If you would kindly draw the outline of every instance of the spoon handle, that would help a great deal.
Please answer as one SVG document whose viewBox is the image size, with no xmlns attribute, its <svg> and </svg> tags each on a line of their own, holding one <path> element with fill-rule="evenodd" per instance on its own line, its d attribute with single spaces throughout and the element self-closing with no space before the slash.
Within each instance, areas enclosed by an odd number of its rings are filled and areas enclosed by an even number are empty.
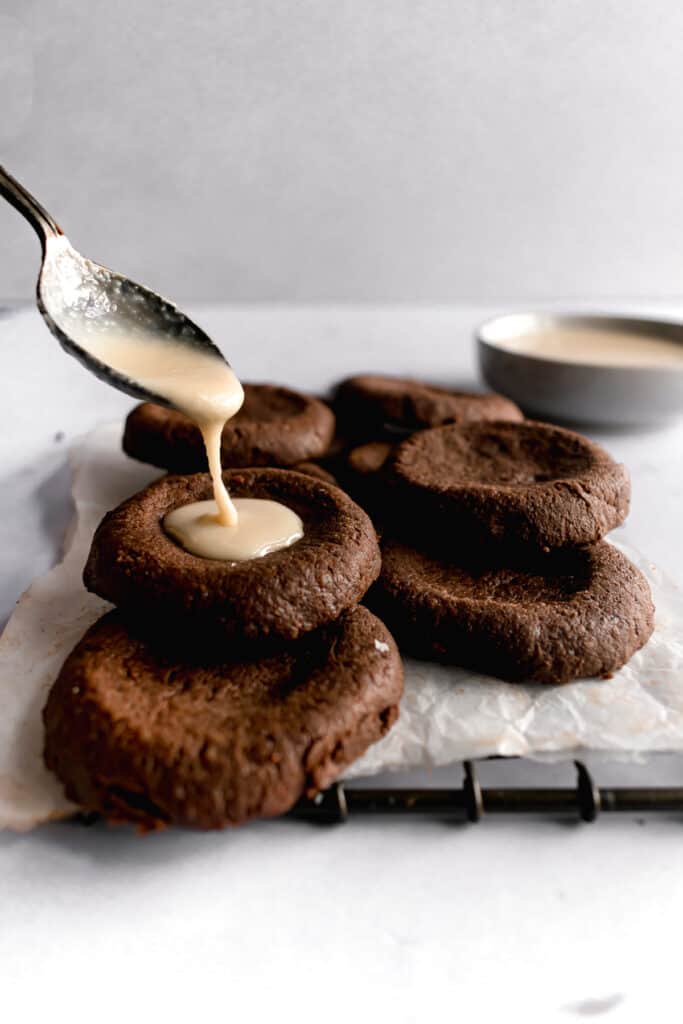
<svg viewBox="0 0 683 1024">
<path fill-rule="evenodd" d="M 0 165 L 0 194 L 26 218 L 38 235 L 44 250 L 47 239 L 64 234 L 62 230 L 54 219 L 30 193 Z"/>
</svg>

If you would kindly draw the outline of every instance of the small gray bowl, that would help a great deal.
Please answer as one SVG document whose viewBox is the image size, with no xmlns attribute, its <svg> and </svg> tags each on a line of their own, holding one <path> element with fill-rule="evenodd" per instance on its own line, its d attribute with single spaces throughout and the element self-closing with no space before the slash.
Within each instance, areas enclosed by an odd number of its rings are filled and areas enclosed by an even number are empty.
<svg viewBox="0 0 683 1024">
<path fill-rule="evenodd" d="M 532 416 L 581 423 L 624 425 L 662 422 L 683 414 L 683 364 L 662 366 L 598 365 L 585 362 L 573 362 L 505 349 L 504 341 L 551 328 L 592 328 L 616 330 L 630 336 L 641 335 L 675 342 L 683 347 L 683 324 L 658 320 L 599 314 L 548 313 L 533 312 L 506 314 L 486 321 L 476 332 L 480 368 L 482 375 L 490 387 L 512 399 Z"/>
</svg>

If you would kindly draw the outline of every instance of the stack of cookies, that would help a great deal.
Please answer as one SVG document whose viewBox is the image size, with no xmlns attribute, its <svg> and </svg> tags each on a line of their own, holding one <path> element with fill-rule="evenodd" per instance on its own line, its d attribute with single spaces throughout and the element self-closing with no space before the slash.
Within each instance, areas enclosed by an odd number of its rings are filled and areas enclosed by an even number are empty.
<svg viewBox="0 0 683 1024">
<path fill-rule="evenodd" d="M 202 441 L 196 426 L 179 413 L 144 403 L 127 420 L 123 442 L 126 453 L 171 472 L 108 514 L 96 532 L 84 576 L 86 587 L 117 606 L 88 631 L 64 665 L 45 706 L 46 760 L 74 802 L 111 819 L 135 822 L 145 829 L 175 824 L 214 829 L 287 811 L 301 795 L 316 795 L 396 721 L 403 682 L 402 664 L 389 628 L 404 651 L 510 679 L 553 683 L 614 671 L 645 641 L 652 631 L 653 611 L 646 581 L 621 553 L 601 538 L 627 515 L 630 486 L 624 469 L 593 443 L 567 430 L 525 421 L 518 407 L 500 396 L 467 394 L 388 377 L 355 377 L 340 384 L 330 405 L 282 387 L 246 384 L 244 408 L 226 426 L 221 447 L 225 481 L 232 495 L 274 499 L 294 510 L 304 522 L 304 537 L 290 547 L 241 564 L 200 558 L 179 547 L 163 530 L 163 519 L 173 508 L 212 497 Z"/>
<path fill-rule="evenodd" d="M 295 511 L 304 523 L 304 535 L 296 544 L 245 563 L 198 558 L 178 546 L 163 529 L 164 516 L 176 507 L 213 496 L 208 473 L 165 476 L 106 515 L 95 535 L 84 575 L 86 587 L 117 606 L 90 629 L 66 661 L 44 708 L 46 764 L 59 776 L 70 799 L 84 808 L 149 829 L 175 824 L 211 830 L 285 812 L 303 795 L 312 796 L 327 786 L 395 723 L 403 687 L 403 665 L 389 630 L 360 602 L 379 574 L 381 562 L 376 532 L 366 512 L 327 479 L 321 467 L 298 465 L 326 453 L 334 432 L 334 415 L 321 401 L 281 388 L 247 385 L 245 408 L 227 427 L 223 439 L 223 464 L 253 467 L 227 470 L 224 478 L 232 496 L 274 499 Z M 204 468 L 204 455 L 197 429 L 178 413 L 145 404 L 134 411 L 126 424 L 124 448 L 147 460 L 186 473 Z"/>
<path fill-rule="evenodd" d="M 392 630 L 402 650 L 420 657 L 449 662 L 507 680 L 559 684 L 575 678 L 606 675 L 621 667 L 652 633 L 654 611 L 647 581 L 627 558 L 602 538 L 626 519 L 631 489 L 626 470 L 597 445 L 577 433 L 546 424 L 524 420 L 518 408 L 498 396 L 467 396 L 412 381 L 378 377 L 354 377 L 340 384 L 335 400 L 341 426 L 354 423 L 366 430 L 366 442 L 345 454 L 347 486 L 371 511 L 383 535 L 381 576 L 367 601 Z"/>
</svg>

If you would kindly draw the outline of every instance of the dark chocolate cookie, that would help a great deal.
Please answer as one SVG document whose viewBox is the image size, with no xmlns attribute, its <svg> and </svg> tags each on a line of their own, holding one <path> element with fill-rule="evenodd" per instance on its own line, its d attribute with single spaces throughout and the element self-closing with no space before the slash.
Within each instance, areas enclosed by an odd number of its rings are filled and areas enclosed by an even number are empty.
<svg viewBox="0 0 683 1024">
<path fill-rule="evenodd" d="M 368 440 L 382 437 L 388 432 L 399 430 L 410 432 L 449 423 L 464 423 L 485 420 L 523 420 L 523 414 L 515 404 L 502 396 L 493 393 L 483 394 L 455 391 L 407 378 L 375 375 L 360 375 L 343 380 L 336 389 L 333 405 L 342 431 L 353 437 Z"/>
<path fill-rule="evenodd" d="M 316 398 L 286 388 L 262 384 L 244 384 L 245 399 L 242 408 L 225 426 L 222 437 L 221 458 L 224 467 L 243 467 L 268 465 L 285 466 L 319 457 L 326 452 L 334 434 L 334 416 L 328 406 Z M 207 459 L 201 435 L 194 423 L 180 412 L 150 403 L 143 403 L 131 411 L 126 421 L 123 439 L 123 450 L 132 457 L 177 473 L 191 473 L 207 470 Z"/>
<path fill-rule="evenodd" d="M 649 638 L 653 629 L 653 606 L 647 581 L 622 553 L 606 542 L 542 559 L 542 568 L 525 571 L 499 568 L 467 569 L 436 559 L 393 541 L 383 545 L 383 571 L 370 596 L 371 607 L 386 621 L 401 648 L 420 657 L 453 663 L 508 680 L 558 684 L 574 679 L 611 673 L 622 666 Z"/>
<path fill-rule="evenodd" d="M 384 491 L 382 470 L 392 452 L 394 445 L 386 441 L 374 441 L 353 448 L 338 462 L 337 475 L 340 485 L 364 508 L 371 514 L 376 522 L 382 518 Z"/>
<path fill-rule="evenodd" d="M 148 830 L 172 824 L 204 829 L 216 829 L 286 812 L 302 794 L 312 796 L 325 787 L 389 729 L 396 719 L 403 683 L 402 665 L 395 645 L 385 626 L 365 608 L 357 608 L 278 655 L 246 663 L 177 663 L 129 630 L 119 612 L 109 613 L 88 631 L 66 661 L 50 693 L 43 714 L 45 725 L 45 761 L 65 786 L 68 797 L 82 807 L 115 820 L 131 821 Z"/>
<path fill-rule="evenodd" d="M 289 469 L 323 481 L 333 485 L 337 485 L 337 481 L 334 475 L 317 462 L 307 461 L 295 463 Z"/>
<path fill-rule="evenodd" d="M 85 586 L 110 602 L 148 619 L 154 617 L 168 633 L 237 644 L 270 639 L 291 640 L 336 618 L 341 612 L 357 605 L 380 571 L 380 556 L 375 531 L 366 513 L 337 487 L 298 472 L 276 469 L 230 470 L 223 475 L 232 496 L 273 499 L 293 509 L 304 522 L 304 536 L 293 545 L 250 561 L 230 562 L 200 558 L 182 549 L 163 530 L 164 515 L 182 505 L 212 497 L 209 474 L 163 477 L 106 515 L 95 534 L 84 574 Z"/>
<path fill-rule="evenodd" d="M 396 447 L 385 474 L 392 486 L 391 505 L 402 535 L 421 547 L 423 536 L 450 549 L 470 550 L 480 557 L 489 546 L 503 547 L 519 554 L 594 543 L 624 520 L 629 509 L 630 483 L 624 466 L 615 462 L 604 450 L 579 434 L 554 426 L 528 421 L 521 423 L 483 423 L 445 426 L 416 434 Z"/>
<path fill-rule="evenodd" d="M 349 469 L 356 477 L 367 477 L 375 474 L 382 469 L 392 452 L 394 446 L 388 441 L 374 441 L 355 447 L 349 451 L 346 457 Z"/>
</svg>

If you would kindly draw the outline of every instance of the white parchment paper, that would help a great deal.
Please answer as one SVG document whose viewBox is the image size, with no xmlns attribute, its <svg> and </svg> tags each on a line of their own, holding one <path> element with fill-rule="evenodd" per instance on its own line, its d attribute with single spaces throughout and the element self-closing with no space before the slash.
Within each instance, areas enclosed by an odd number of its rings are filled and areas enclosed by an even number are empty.
<svg viewBox="0 0 683 1024">
<path fill-rule="evenodd" d="M 658 751 L 683 751 L 683 594 L 643 556 L 621 541 L 619 545 L 649 578 L 657 610 L 656 632 L 644 649 L 610 680 L 585 680 L 559 687 L 509 684 L 463 670 L 406 660 L 406 689 L 397 726 L 346 773 L 349 778 L 381 772 L 438 766 L 463 759 L 498 754 L 562 759 L 591 752 L 622 758 Z M 0 640 L 0 827 L 24 830 L 44 821 L 69 814 L 74 808 L 66 801 L 56 780 L 47 772 L 42 763 L 42 706 L 66 655 L 108 605 L 84 590 L 80 579 L 93 533 L 103 514 L 160 474 L 127 458 L 120 450 L 121 424 L 98 428 L 72 450 L 75 520 L 65 560 L 32 585 L 19 602 Z"/>
</svg>

